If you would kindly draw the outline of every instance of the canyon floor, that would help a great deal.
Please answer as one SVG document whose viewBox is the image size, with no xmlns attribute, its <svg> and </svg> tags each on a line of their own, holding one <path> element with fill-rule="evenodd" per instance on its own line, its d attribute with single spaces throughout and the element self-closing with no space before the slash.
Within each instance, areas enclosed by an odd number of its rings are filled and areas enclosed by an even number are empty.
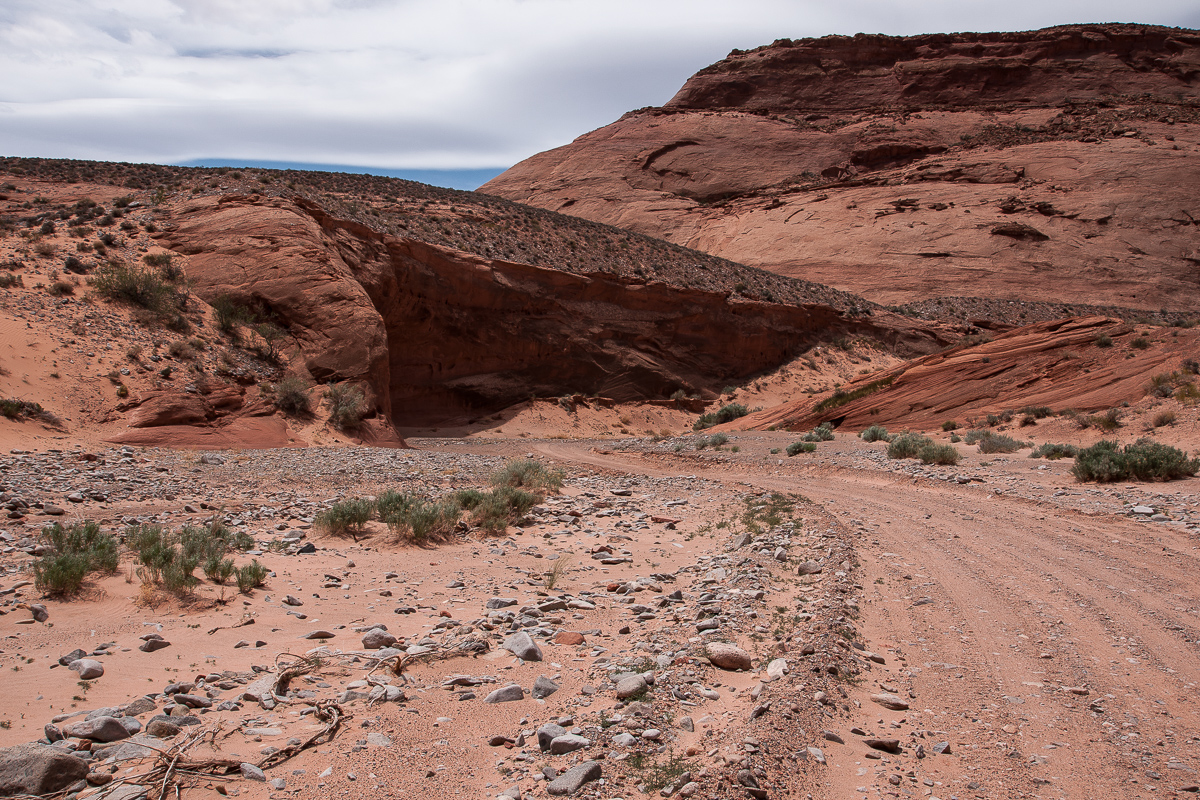
<svg viewBox="0 0 1200 800">
<path fill-rule="evenodd" d="M 964 451 L 959 466 L 933 467 L 885 458 L 885 446 L 844 433 L 793 459 L 773 452 L 797 438 L 785 432 L 735 432 L 722 450 L 674 446 L 697 439 L 410 438 L 411 450 L 348 447 L 196 452 L 61 444 L 0 456 L 6 492 L 42 502 L 6 524 L 0 745 L 39 739 L 47 722 L 65 731 L 96 709 L 139 719 L 137 735 L 91 746 L 91 772 L 113 780 L 78 792 L 78 798 L 155 796 L 171 762 L 186 797 L 242 796 L 543 797 L 574 788 L 579 797 L 763 797 L 1108 798 L 1185 796 L 1197 790 L 1196 646 L 1200 638 L 1194 582 L 1200 521 L 1196 478 L 1164 484 L 1076 484 L 1063 462 Z M 71 602 L 42 599 L 24 580 L 38 530 L 52 520 L 95 519 L 114 532 L 130 523 L 199 524 L 216 515 L 256 539 L 252 555 L 272 571 L 266 585 L 247 594 L 205 582 L 187 602 L 143 589 L 130 559 Z M 377 522 L 358 541 L 318 533 L 312 515 L 333 500 L 399 489 L 433 495 L 481 485 L 509 459 L 531 456 L 565 473 L 564 486 L 502 537 L 467 536 L 424 548 L 400 543 Z M 104 665 L 104 676 L 83 682 L 57 660 L 76 647 Z M 736 670 L 709 663 L 716 641 L 738 646 L 754 660 Z M 301 659 L 312 668 L 264 699 L 261 686 Z M 396 640 L 393 651 L 365 649 L 361 639 L 381 623 Z M 542 660 L 504 649 L 521 630 L 529 634 Z M 151 653 L 138 649 L 149 632 L 171 643 Z M 31 620 L 32 603 L 45 604 L 46 621 Z"/>
</svg>

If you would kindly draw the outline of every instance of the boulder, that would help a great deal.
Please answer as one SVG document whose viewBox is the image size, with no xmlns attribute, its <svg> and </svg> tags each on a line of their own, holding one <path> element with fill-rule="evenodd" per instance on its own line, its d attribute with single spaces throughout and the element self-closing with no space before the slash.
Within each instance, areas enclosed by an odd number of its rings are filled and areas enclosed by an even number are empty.
<svg viewBox="0 0 1200 800">
<path fill-rule="evenodd" d="M 108 716 L 102 716 L 94 719 L 77 722 L 63 727 L 63 733 L 67 736 L 88 739 L 98 742 L 111 742 L 129 738 L 132 734 L 119 718 Z"/>
<path fill-rule="evenodd" d="M 510 685 L 496 689 L 489 694 L 484 698 L 484 702 L 491 704 L 516 701 L 524 699 L 525 695 L 524 690 L 518 684 L 510 684 Z"/>
<path fill-rule="evenodd" d="M 362 645 L 364 649 L 371 650 L 378 650 L 385 647 L 390 647 L 398 641 L 397 637 L 383 629 L 378 628 L 374 628 L 362 634 Z"/>
<path fill-rule="evenodd" d="M 69 663 L 68 668 L 74 671 L 78 672 L 81 680 L 89 680 L 96 679 L 104 675 L 104 668 L 101 662 L 91 659 L 82 658 Z"/>
<path fill-rule="evenodd" d="M 747 670 L 751 668 L 752 658 L 748 652 L 732 644 L 723 642 L 708 642 L 706 646 L 706 654 L 713 665 L 719 668 L 729 670 Z"/>
<path fill-rule="evenodd" d="M 510 636 L 503 642 L 502 647 L 508 650 L 518 657 L 525 661 L 541 661 L 543 657 L 541 649 L 526 632 L 521 631 Z"/>
<path fill-rule="evenodd" d="M 7 797 L 15 795 L 45 795 L 60 791 L 85 778 L 90 770 L 86 761 L 60 748 L 33 743 L 28 743 L 0 749 L 0 796 Z"/>
<path fill-rule="evenodd" d="M 600 779 L 602 775 L 601 765 L 595 761 L 589 761 L 564 772 L 549 783 L 546 788 L 549 795 L 556 796 L 571 796 L 579 792 L 585 784 Z"/>
</svg>

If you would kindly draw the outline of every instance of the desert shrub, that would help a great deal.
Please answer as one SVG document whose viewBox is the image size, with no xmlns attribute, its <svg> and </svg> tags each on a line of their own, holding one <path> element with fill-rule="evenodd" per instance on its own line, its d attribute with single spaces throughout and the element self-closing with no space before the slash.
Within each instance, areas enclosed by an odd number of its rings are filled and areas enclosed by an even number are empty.
<svg viewBox="0 0 1200 800">
<path fill-rule="evenodd" d="M 335 503 L 325 510 L 316 515 L 313 522 L 314 526 L 331 534 L 336 535 L 350 534 L 355 541 L 365 525 L 371 518 L 375 506 L 371 501 L 360 498 L 356 498 Z"/>
<path fill-rule="evenodd" d="M 918 458 L 923 447 L 934 444 L 932 440 L 920 434 L 905 432 L 892 437 L 887 452 L 887 456 L 892 459 Z"/>
<path fill-rule="evenodd" d="M 169 354 L 173 357 L 182 360 L 190 360 L 195 358 L 197 354 L 195 350 L 190 343 L 182 340 L 175 340 L 170 343 L 167 349 Z"/>
<path fill-rule="evenodd" d="M 987 430 L 976 429 L 968 432 L 965 438 L 966 444 L 978 444 L 979 450 L 983 454 L 1012 453 L 1029 445 L 1006 435 L 996 434 Z"/>
<path fill-rule="evenodd" d="M 15 287 L 24 287 L 22 276 L 12 273 L 0 273 L 0 288 L 8 289 Z"/>
<path fill-rule="evenodd" d="M 962 438 L 956 433 L 952 433 L 950 439 L 951 444 L 956 444 L 962 442 Z"/>
<path fill-rule="evenodd" d="M 1114 482 L 1134 479 L 1148 481 L 1177 479 L 1195 475 L 1200 468 L 1200 459 L 1188 459 L 1185 453 L 1176 448 L 1144 438 L 1121 449 L 1115 441 L 1104 440 L 1091 447 L 1078 450 L 1072 472 L 1078 481 Z"/>
<path fill-rule="evenodd" d="M 945 432 L 953 431 L 958 429 L 959 425 L 956 421 L 952 420 L 947 420 L 942 423 L 941 429 Z"/>
<path fill-rule="evenodd" d="M 950 444 L 938 444 L 931 441 L 920 448 L 918 456 L 922 462 L 926 464 L 953 465 L 958 463 L 961 457 L 960 452 Z"/>
<path fill-rule="evenodd" d="M 878 425 L 872 425 L 861 432 L 860 437 L 867 442 L 886 441 L 890 440 L 888 431 L 885 427 Z"/>
<path fill-rule="evenodd" d="M 1114 407 L 1109 409 L 1102 415 L 1090 417 L 1091 425 L 1107 432 L 1115 430 L 1121 426 L 1122 415 L 1120 410 Z"/>
<path fill-rule="evenodd" d="M 355 428 L 360 424 L 366 411 L 365 397 L 360 387 L 344 384 L 330 384 L 325 391 L 324 396 L 329 413 L 328 421 L 336 428 L 343 431 Z"/>
<path fill-rule="evenodd" d="M 1157 428 L 1173 424 L 1177 418 L 1177 413 L 1173 410 L 1168 409 L 1156 413 L 1152 421 L 1152 427 Z"/>
<path fill-rule="evenodd" d="M 228 558 L 223 558 L 219 556 L 210 556 L 203 562 L 202 569 L 205 575 L 213 582 L 219 585 L 223 585 L 236 573 L 236 568 L 233 560 Z"/>
<path fill-rule="evenodd" d="M 275 407 L 287 414 L 304 415 L 311 413 L 311 405 L 308 383 L 298 376 L 287 376 L 272 386 Z"/>
<path fill-rule="evenodd" d="M 254 324 L 253 329 L 258 336 L 261 344 L 258 348 L 260 357 L 272 361 L 278 361 L 279 357 L 278 344 L 287 334 L 286 330 L 273 322 L 265 321 Z"/>
<path fill-rule="evenodd" d="M 179 310 L 184 304 L 184 297 L 165 282 L 155 271 L 134 266 L 129 266 L 117 261 L 110 261 L 99 269 L 91 280 L 92 287 L 103 297 L 148 309 L 160 314 L 167 314 Z"/>
<path fill-rule="evenodd" d="M 892 384 L 895 377 L 887 377 L 864 385 L 850 391 L 842 389 L 836 389 L 830 397 L 817 403 L 814 407 L 814 412 L 818 413 L 845 405 L 853 401 L 869 395 Z"/>
<path fill-rule="evenodd" d="M 817 442 L 832 441 L 834 437 L 832 424 L 828 422 L 823 422 L 811 431 L 805 434 L 801 441 L 808 442 Z"/>
<path fill-rule="evenodd" d="M 214 323 L 219 330 L 236 341 L 238 337 L 238 326 L 249 322 L 253 319 L 249 310 L 237 303 L 228 294 L 220 294 L 212 301 L 213 317 Z"/>
<path fill-rule="evenodd" d="M 239 591 L 244 594 L 248 594 L 253 589 L 264 585 L 269 574 L 269 570 L 255 559 L 249 564 L 243 566 L 236 571 L 236 581 Z"/>
<path fill-rule="evenodd" d="M 54 596 L 69 596 L 79 592 L 87 575 L 93 572 L 112 573 L 117 570 L 119 559 L 118 545 L 114 537 L 101 532 L 99 524 L 89 520 L 66 527 L 58 522 L 43 529 L 42 536 L 48 539 L 52 550 L 32 563 L 35 587 L 46 594 Z"/>
<path fill-rule="evenodd" d="M 87 269 L 77 256 L 68 256 L 64 261 L 63 269 L 67 272 L 81 274 L 85 273 Z"/>
<path fill-rule="evenodd" d="M 67 281 L 59 280 L 52 282 L 47 288 L 47 293 L 54 297 L 60 297 L 74 294 L 74 285 Z"/>
<path fill-rule="evenodd" d="M 1065 444 L 1045 443 L 1032 450 L 1030 454 L 1030 458 L 1045 458 L 1049 460 L 1056 460 L 1067 457 L 1074 458 L 1079 450 L 1076 446 Z"/>
<path fill-rule="evenodd" d="M 1140 336 L 1133 339 L 1130 344 L 1133 349 L 1144 350 L 1148 349 L 1151 343 L 1148 337 Z"/>
<path fill-rule="evenodd" d="M 1196 360 L 1190 359 L 1183 362 L 1183 368 L 1184 372 L 1192 374 L 1200 374 L 1200 363 Z"/>
<path fill-rule="evenodd" d="M 730 403 L 723 406 L 716 412 L 710 412 L 701 416 L 693 425 L 693 430 L 701 430 L 738 419 L 749 414 L 749 409 L 742 403 Z"/>
<path fill-rule="evenodd" d="M 729 439 L 727 435 L 719 432 L 708 437 L 708 445 L 713 447 L 718 448 L 728 443 Z"/>
<path fill-rule="evenodd" d="M 47 413 L 37 402 L 9 398 L 0 400 L 0 415 L 12 420 L 17 421 L 28 419 L 38 419 L 45 418 Z"/>
<path fill-rule="evenodd" d="M 490 482 L 493 486 L 531 489 L 538 492 L 555 493 L 561 489 L 564 477 L 561 471 L 548 469 L 538 461 L 531 459 L 517 459 L 508 462 L 505 467 L 491 476 Z"/>
<path fill-rule="evenodd" d="M 376 507 L 381 521 L 385 522 L 394 533 L 417 541 L 442 540 L 452 532 L 464 506 L 458 497 L 437 501 L 429 500 L 405 493 L 389 491 L 379 496 L 376 501 Z M 472 509 L 482 502 L 483 493 L 474 492 L 480 497 L 471 504 Z"/>
<path fill-rule="evenodd" d="M 1100 334 L 1094 341 L 1095 346 L 1098 348 L 1109 348 L 1113 346 L 1113 341 L 1110 335 L 1104 334 Z"/>
<path fill-rule="evenodd" d="M 503 533 L 509 524 L 518 520 L 527 514 L 542 498 L 538 495 L 516 487 L 502 485 L 488 492 L 478 492 L 470 490 L 456 494 L 455 500 L 460 506 L 470 510 L 470 522 L 487 532 L 494 533 Z"/>
<path fill-rule="evenodd" d="M 1193 382 L 1188 382 L 1181 385 L 1175 392 L 1175 398 L 1181 402 L 1188 405 L 1194 405 L 1200 398 L 1200 391 Z"/>
<path fill-rule="evenodd" d="M 800 453 L 810 453 L 816 451 L 816 446 L 813 442 L 798 441 L 787 446 L 785 450 L 786 454 L 790 457 L 794 456 Z"/>
</svg>

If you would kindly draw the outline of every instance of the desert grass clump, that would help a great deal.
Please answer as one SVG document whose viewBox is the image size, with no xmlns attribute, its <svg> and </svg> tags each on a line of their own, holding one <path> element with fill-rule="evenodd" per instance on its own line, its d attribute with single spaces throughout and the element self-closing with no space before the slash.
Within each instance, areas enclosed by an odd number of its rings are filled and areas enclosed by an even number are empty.
<svg viewBox="0 0 1200 800">
<path fill-rule="evenodd" d="M 539 462 L 532 459 L 516 459 L 509 462 L 500 470 L 492 475 L 490 480 L 491 486 L 520 488 L 548 494 L 558 492 L 562 486 L 565 475 L 560 471 L 547 468 Z"/>
<path fill-rule="evenodd" d="M 384 522 L 396 536 L 418 542 L 443 540 L 451 534 L 461 514 L 462 507 L 456 499 L 430 500 L 403 492 L 387 491 L 378 497 L 375 505 L 380 521 Z"/>
<path fill-rule="evenodd" d="M 337 502 L 315 516 L 313 524 L 319 529 L 333 535 L 351 535 L 356 543 L 364 527 L 371 517 L 376 505 L 368 500 L 359 498 Z"/>
<path fill-rule="evenodd" d="M 287 376 L 271 386 L 273 393 L 273 402 L 276 408 L 287 414 L 298 416 L 311 414 L 311 402 L 309 394 L 309 385 L 300 376 Z"/>
<path fill-rule="evenodd" d="M 985 429 L 974 429 L 967 432 L 964 440 L 967 445 L 978 444 L 979 452 L 984 454 L 1013 453 L 1022 448 L 1031 445 L 1002 434 L 997 434 Z"/>
<path fill-rule="evenodd" d="M 890 441 L 890 437 L 888 431 L 885 427 L 878 425 L 872 425 L 862 431 L 859 435 L 865 442 Z"/>
<path fill-rule="evenodd" d="M 469 522 L 486 533 L 502 534 L 508 526 L 525 516 L 545 496 L 511 486 L 501 485 L 488 492 L 481 492 L 477 490 L 464 490 L 457 493 L 453 499 L 458 506 L 469 513 Z"/>
<path fill-rule="evenodd" d="M 244 594 L 248 594 L 254 589 L 264 585 L 269 574 L 269 569 L 255 559 L 250 563 L 239 568 L 236 572 L 236 581 L 239 591 Z"/>
<path fill-rule="evenodd" d="M 693 425 L 693 430 L 701 430 L 738 419 L 749 414 L 749 409 L 742 403 L 730 403 L 723 406 L 716 412 L 710 412 L 702 415 Z"/>
<path fill-rule="evenodd" d="M 561 579 L 570 563 L 571 559 L 568 557 L 560 555 L 543 575 L 543 582 L 544 588 L 548 591 L 553 591 Z"/>
<path fill-rule="evenodd" d="M 101 532 L 99 524 L 90 520 L 65 527 L 58 522 L 43 529 L 42 536 L 48 539 L 52 551 L 43 555 L 32 564 L 35 587 L 40 591 L 50 596 L 69 597 L 79 592 L 88 574 L 95 572 L 111 574 L 117 570 L 119 559 L 118 545 L 114 537 Z"/>
<path fill-rule="evenodd" d="M 823 422 L 811 431 L 805 434 L 801 441 L 808 442 L 819 442 L 832 441 L 834 438 L 833 427 L 830 422 Z"/>
<path fill-rule="evenodd" d="M 1200 459 L 1188 459 L 1185 453 L 1179 449 L 1144 438 L 1121 449 L 1115 441 L 1104 440 L 1077 453 L 1072 472 L 1078 481 L 1113 482 L 1135 479 L 1145 481 L 1164 481 L 1193 476 L 1200 470 Z"/>
<path fill-rule="evenodd" d="M 1056 460 L 1068 457 L 1073 458 L 1077 455 L 1078 449 L 1075 445 L 1053 443 L 1045 443 L 1032 450 L 1030 454 L 1030 458 L 1045 458 L 1049 460 Z"/>
<path fill-rule="evenodd" d="M 193 547 L 185 551 L 181 549 L 179 537 L 157 525 L 142 525 L 126 529 L 125 535 L 126 543 L 137 555 L 140 566 L 138 572 L 144 585 L 158 587 L 181 598 L 189 597 L 200 580 L 193 575 L 201 560 L 201 555 Z"/>
<path fill-rule="evenodd" d="M 1175 411 L 1170 409 L 1166 409 L 1156 413 L 1152 420 L 1152 427 L 1158 428 L 1174 424 L 1177 419 L 1177 415 Z"/>
<path fill-rule="evenodd" d="M 908 432 L 904 432 L 892 437 L 887 452 L 888 458 L 897 459 L 919 458 L 922 447 L 934 444 L 932 440 L 920 434 Z"/>
<path fill-rule="evenodd" d="M 918 457 L 924 464 L 954 465 L 959 462 L 961 455 L 957 449 L 948 444 L 938 444 L 931 441 L 927 444 L 923 445 L 918 452 Z"/>
<path fill-rule="evenodd" d="M 336 429 L 344 431 L 353 429 L 358 427 L 366 412 L 365 396 L 358 386 L 330 384 L 325 390 L 324 397 L 329 413 L 328 420 Z"/>
<path fill-rule="evenodd" d="M 802 440 L 788 445 L 785 451 L 788 456 L 792 457 L 800 453 L 811 453 L 816 451 L 816 444 L 812 442 Z"/>
<path fill-rule="evenodd" d="M 186 297 L 171 286 L 155 270 L 127 265 L 113 259 L 100 268 L 91 280 L 91 284 L 98 294 L 106 298 L 143 308 L 165 317 L 176 317 L 186 302 Z"/>
</svg>

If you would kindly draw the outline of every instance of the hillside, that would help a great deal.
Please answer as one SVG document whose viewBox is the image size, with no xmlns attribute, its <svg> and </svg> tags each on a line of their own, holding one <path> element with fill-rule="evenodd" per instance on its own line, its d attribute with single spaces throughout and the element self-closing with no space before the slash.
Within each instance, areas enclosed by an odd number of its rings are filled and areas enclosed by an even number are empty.
<svg viewBox="0 0 1200 800">
<path fill-rule="evenodd" d="M 715 398 L 721 389 L 783 366 L 822 342 L 857 336 L 902 357 L 931 352 L 961 338 L 968 331 L 887 312 L 852 295 L 756 270 L 635 234 L 494 198 L 370 176 L 209 170 L 10 158 L 0 166 L 0 258 L 8 351 L 0 354 L 0 395 L 39 404 L 71 428 L 98 428 L 110 442 L 196 446 L 278 446 L 351 437 L 376 444 L 398 444 L 395 427 L 469 426 L 519 403 L 578 396 L 614 403 L 673 402 L 678 414 L 698 402 L 668 397 Z M 362 394 L 362 421 L 339 432 L 323 427 L 329 384 Z M 310 411 L 284 414 L 277 386 L 298 386 Z"/>
<path fill-rule="evenodd" d="M 1200 277 L 1200 211 L 1192 188 L 1200 181 L 1200 32 L 1138 25 L 1076 25 L 1022 33 L 840 36 L 777 42 L 751 51 L 737 51 L 692 77 L 665 107 L 640 109 L 563 147 L 534 156 L 486 184 L 481 191 L 651 235 L 783 275 L 821 282 L 887 304 L 909 304 L 947 296 L 1190 311 Z"/>
</svg>

